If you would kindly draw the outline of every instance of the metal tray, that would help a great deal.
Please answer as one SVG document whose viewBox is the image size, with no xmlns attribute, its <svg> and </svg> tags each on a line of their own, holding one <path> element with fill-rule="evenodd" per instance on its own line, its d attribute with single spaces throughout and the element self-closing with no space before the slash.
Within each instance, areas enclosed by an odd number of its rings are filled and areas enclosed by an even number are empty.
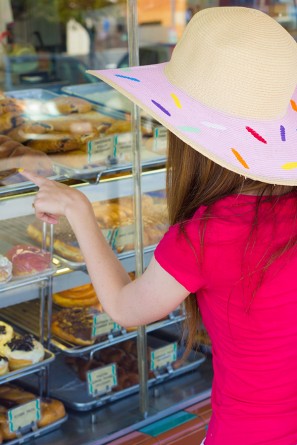
<svg viewBox="0 0 297 445">
<path fill-rule="evenodd" d="M 61 419 L 53 423 L 41 428 L 39 428 L 34 431 L 29 432 L 22 435 L 18 438 L 11 440 L 6 443 L 9 445 L 15 445 L 24 443 L 28 441 L 44 435 L 49 433 L 55 430 L 56 429 L 60 428 L 61 425 L 67 421 L 68 418 L 68 414 Z"/>
<path fill-rule="evenodd" d="M 49 351 L 45 348 L 45 355 L 44 359 L 40 362 L 32 365 L 27 366 L 18 370 L 8 372 L 8 373 L 2 376 L 0 376 L 0 385 L 23 377 L 37 372 L 48 365 L 54 361 L 55 357 L 54 353 Z"/>
<path fill-rule="evenodd" d="M 35 88 L 37 89 L 30 89 L 18 90 L 6 92 L 5 93 L 6 96 L 11 97 L 18 99 L 22 99 L 27 100 L 25 99 L 45 100 L 49 100 L 59 96 L 58 94 L 46 89 L 41 89 Z"/>
<path fill-rule="evenodd" d="M 88 411 L 101 406 L 114 402 L 138 392 L 139 390 L 139 384 L 130 387 L 120 391 L 113 392 L 107 395 L 95 397 L 89 396 L 86 382 L 81 381 L 72 367 L 66 364 L 63 355 L 57 355 L 55 361 L 50 365 L 49 379 L 50 377 L 49 386 L 50 396 L 59 399 L 68 407 L 77 411 Z M 164 372 L 157 377 L 149 379 L 148 383 L 149 387 L 152 387 L 198 368 L 207 358 L 202 354 L 193 352 L 189 356 L 182 367 L 174 369 L 170 372 Z M 148 344 L 155 348 L 167 345 L 170 343 L 148 336 Z M 28 377 L 21 381 L 30 388 L 35 389 L 36 382 Z M 182 356 L 184 349 L 179 347 L 178 358 Z"/>
</svg>

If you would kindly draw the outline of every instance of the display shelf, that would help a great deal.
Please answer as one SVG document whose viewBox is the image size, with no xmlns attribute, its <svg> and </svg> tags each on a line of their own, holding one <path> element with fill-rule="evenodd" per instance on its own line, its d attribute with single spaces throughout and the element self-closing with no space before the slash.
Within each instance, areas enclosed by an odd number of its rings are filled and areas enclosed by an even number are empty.
<svg viewBox="0 0 297 445">
<path fill-rule="evenodd" d="M 209 398 L 211 394 L 211 386 L 213 373 L 211 359 L 208 357 L 206 361 L 197 369 L 188 374 L 184 375 L 153 388 L 149 389 L 149 414 L 147 418 L 142 418 L 139 408 L 139 394 L 134 394 L 127 398 L 120 400 L 115 404 L 104 406 L 88 413 L 78 412 L 69 412 L 69 419 L 60 429 L 37 440 L 36 445 L 77 445 L 100 445 L 107 444 L 116 439 L 129 433 L 186 408 L 201 401 Z"/>
<path fill-rule="evenodd" d="M 101 201 L 116 198 L 133 195 L 133 178 L 132 174 L 128 174 L 127 176 L 102 179 L 98 182 L 93 184 L 85 183 L 76 186 L 79 190 L 85 194 L 91 202 Z M 17 195 L 7 198 L 0 198 L 0 220 L 4 220 L 34 214 L 34 210 L 32 205 L 35 197 L 35 192 L 31 192 L 26 195 Z M 142 192 L 144 193 L 161 190 L 166 187 L 165 169 L 163 168 L 151 172 L 147 171 L 142 173 Z"/>
</svg>

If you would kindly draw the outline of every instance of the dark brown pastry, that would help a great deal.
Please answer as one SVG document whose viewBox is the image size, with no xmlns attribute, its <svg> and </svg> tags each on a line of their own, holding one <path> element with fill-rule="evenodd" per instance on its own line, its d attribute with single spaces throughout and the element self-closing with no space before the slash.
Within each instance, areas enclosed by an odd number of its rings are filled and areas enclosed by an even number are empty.
<svg viewBox="0 0 297 445">
<path fill-rule="evenodd" d="M 95 342 L 95 338 L 92 338 L 92 334 L 93 320 L 94 316 L 101 313 L 95 308 L 66 308 L 68 309 L 63 309 L 55 314 L 53 318 L 52 329 L 52 333 L 63 340 L 78 345 L 90 345 Z"/>
</svg>

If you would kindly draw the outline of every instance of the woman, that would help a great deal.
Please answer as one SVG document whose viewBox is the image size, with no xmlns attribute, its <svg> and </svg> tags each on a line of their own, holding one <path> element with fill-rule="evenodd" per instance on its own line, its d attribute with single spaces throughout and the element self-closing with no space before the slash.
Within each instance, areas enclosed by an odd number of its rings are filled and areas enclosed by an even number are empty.
<svg viewBox="0 0 297 445">
<path fill-rule="evenodd" d="M 198 306 L 212 341 L 214 374 L 212 397 L 213 413 L 204 445 L 297 445 L 297 281 L 296 277 L 297 257 L 297 175 L 296 171 L 297 105 L 297 45 L 288 33 L 272 19 L 259 11 L 245 8 L 232 7 L 205 9 L 194 16 L 174 51 L 170 63 L 120 70 L 93 72 L 137 103 L 169 129 L 167 191 L 171 227 L 157 247 L 150 265 L 141 277 L 132 282 L 99 231 L 91 206 L 85 197 L 78 191 L 25 172 L 25 176 L 40 186 L 35 201 L 36 215 L 42 220 L 55 224 L 61 214 L 67 217 L 76 235 L 85 258 L 89 274 L 105 310 L 119 324 L 127 327 L 148 323 L 161 318 L 186 300 L 189 329 L 188 347 L 190 348 L 197 328 Z"/>
</svg>

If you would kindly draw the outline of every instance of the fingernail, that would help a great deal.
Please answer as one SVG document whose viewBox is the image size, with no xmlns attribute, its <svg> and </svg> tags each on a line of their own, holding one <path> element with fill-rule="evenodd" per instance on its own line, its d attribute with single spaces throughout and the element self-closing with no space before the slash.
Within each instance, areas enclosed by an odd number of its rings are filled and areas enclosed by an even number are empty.
<svg viewBox="0 0 297 445">
<path fill-rule="evenodd" d="M 20 173 L 24 171 L 24 168 L 18 168 L 18 172 Z"/>
</svg>

